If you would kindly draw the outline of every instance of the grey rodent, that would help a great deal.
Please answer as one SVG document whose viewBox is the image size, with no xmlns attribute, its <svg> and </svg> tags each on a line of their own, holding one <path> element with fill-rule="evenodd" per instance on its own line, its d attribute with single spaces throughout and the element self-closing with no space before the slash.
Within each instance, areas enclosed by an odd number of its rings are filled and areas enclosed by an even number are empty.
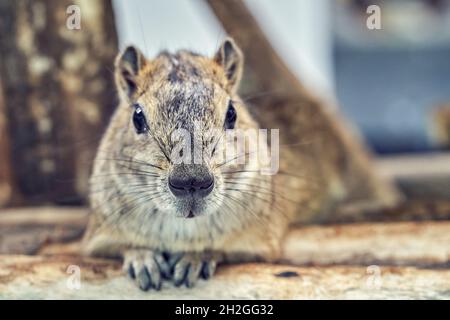
<svg viewBox="0 0 450 320">
<path fill-rule="evenodd" d="M 292 168 L 297 175 L 284 172 L 276 175 L 263 175 L 253 166 L 217 161 L 215 148 L 225 147 L 222 135 L 207 136 L 208 129 L 255 129 L 260 128 L 237 93 L 243 69 L 243 55 L 233 40 L 227 38 L 212 59 L 187 51 L 179 51 L 174 54 L 164 52 L 148 61 L 139 50 L 133 47 L 126 48 L 116 59 L 115 74 L 120 103 L 103 138 L 96 157 L 91 182 L 90 202 L 92 211 L 91 218 L 84 240 L 84 251 L 91 255 L 124 258 L 124 268 L 143 290 L 160 289 L 163 279 L 171 280 L 177 285 L 192 286 L 199 277 L 208 278 L 214 273 L 217 262 L 256 261 L 275 261 L 280 260 L 282 239 L 289 225 L 300 213 L 307 216 L 323 210 L 342 193 L 337 174 L 327 174 L 327 166 L 319 166 L 317 159 L 308 159 L 297 154 L 295 150 L 288 150 L 281 160 L 281 168 Z M 204 153 L 201 164 L 173 164 L 170 159 L 174 146 L 170 134 L 181 127 L 192 133 L 199 122 L 203 129 L 200 140 Z"/>
</svg>

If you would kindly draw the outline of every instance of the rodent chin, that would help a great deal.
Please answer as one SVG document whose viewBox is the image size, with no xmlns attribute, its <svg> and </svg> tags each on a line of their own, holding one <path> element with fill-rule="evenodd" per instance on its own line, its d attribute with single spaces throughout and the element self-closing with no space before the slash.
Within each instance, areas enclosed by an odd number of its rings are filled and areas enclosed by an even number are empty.
<svg viewBox="0 0 450 320">
<path fill-rule="evenodd" d="M 196 217 L 205 216 L 207 213 L 207 209 L 208 207 L 206 203 L 202 200 L 195 199 L 191 198 L 192 199 L 186 199 L 177 201 L 176 208 L 176 213 L 178 217 L 182 218 L 191 219 Z"/>
<path fill-rule="evenodd" d="M 191 210 L 188 211 L 184 213 L 181 213 L 179 216 L 179 218 L 189 219 L 198 218 L 196 217 L 204 216 L 205 214 L 201 212 L 195 212 Z"/>
<path fill-rule="evenodd" d="M 189 218 L 194 218 L 195 216 L 193 212 L 191 211 L 189 211 L 188 215 L 185 217 L 187 218 L 191 219 Z"/>
</svg>

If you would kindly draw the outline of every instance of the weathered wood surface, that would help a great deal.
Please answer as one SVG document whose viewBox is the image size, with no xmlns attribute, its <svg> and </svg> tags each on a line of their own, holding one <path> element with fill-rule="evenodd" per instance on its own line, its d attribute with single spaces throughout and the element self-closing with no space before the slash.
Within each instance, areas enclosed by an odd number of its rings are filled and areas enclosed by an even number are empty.
<svg viewBox="0 0 450 320">
<path fill-rule="evenodd" d="M 161 292 L 140 292 L 131 281 L 122 275 L 120 262 L 88 258 L 79 256 L 79 239 L 87 220 L 87 209 L 35 208 L 3 210 L 0 214 L 0 248 L 9 254 L 0 255 L 0 299 L 25 298 L 29 299 L 64 298 L 92 299 L 109 298 L 163 299 L 170 298 L 208 298 L 313 299 L 348 299 L 355 298 L 379 299 L 383 298 L 392 299 L 450 299 L 450 221 L 399 222 L 393 223 L 360 223 L 324 226 L 307 226 L 293 229 L 286 237 L 284 251 L 287 258 L 284 264 L 275 265 L 263 264 L 248 264 L 219 267 L 217 276 L 210 282 L 201 281 L 194 289 L 174 288 L 172 284 L 165 283 Z M 73 274 L 68 273 L 69 266 L 79 266 L 81 273 L 81 289 L 73 289 Z M 13 250 L 37 253 L 38 256 L 12 255 Z M 295 272 L 292 277 L 281 277 L 276 275 L 286 271 Z"/>
<path fill-rule="evenodd" d="M 388 177 L 395 180 L 403 192 L 408 198 L 433 200 L 442 199 L 450 200 L 450 152 L 432 152 L 424 154 L 408 154 L 397 156 L 391 156 L 383 158 L 377 160 L 378 173 L 383 176 Z"/>
<path fill-rule="evenodd" d="M 342 266 L 322 267 L 295 267 L 283 265 L 249 264 L 220 267 L 215 277 L 207 282 L 202 280 L 192 289 L 176 288 L 169 282 L 164 283 L 161 291 L 142 292 L 128 279 L 122 275 L 119 264 L 103 260 L 90 259 L 73 256 L 44 257 L 16 256 L 2 256 L 0 260 L 0 299 L 450 299 L 450 269 L 420 269 L 412 267 L 382 267 L 378 269 L 363 267 Z M 79 266 L 80 286 L 77 290 L 76 279 L 70 266 Z M 279 277 L 284 272 L 290 272 L 291 277 Z"/>
<path fill-rule="evenodd" d="M 409 265 L 427 267 L 450 268 L 450 221 L 440 221 L 438 222 L 407 222 L 385 223 L 363 223 L 343 225 L 321 226 L 313 226 L 302 228 L 297 228 L 291 231 L 285 239 L 284 256 L 292 263 L 298 265 L 336 265 L 340 264 L 353 265 L 392 265 L 396 266 Z"/>
<path fill-rule="evenodd" d="M 284 241 L 284 262 L 292 265 L 313 266 L 351 265 L 367 266 L 371 265 L 400 266 L 412 266 L 432 268 L 450 268 L 450 221 L 442 221 L 438 222 L 408 222 L 386 223 L 364 223 L 341 225 L 298 227 L 291 230 L 287 235 Z M 78 242 L 71 242 L 61 243 L 57 241 L 49 242 L 42 245 L 38 253 L 48 255 L 77 255 L 80 250 Z"/>
<path fill-rule="evenodd" d="M 0 1 L 0 73 L 3 98 L 0 108 L 0 120 L 8 119 L 7 126 L 0 124 L 0 131 L 7 131 L 9 144 L 0 141 L 0 153 L 0 188 L 5 182 L 16 187 L 12 204 L 80 203 L 86 191 L 91 162 L 101 134 L 115 107 L 115 96 L 111 69 L 117 50 L 117 43 L 111 1 L 28 0 Z M 68 29 L 66 20 L 74 13 L 67 10 L 70 5 L 77 5 L 81 15 L 80 29 Z M 12 177 L 4 176 L 7 171 Z M 6 163 L 10 168 L 3 168 Z"/>
<path fill-rule="evenodd" d="M 401 244 L 410 243 L 409 247 L 414 247 L 417 238 L 409 237 L 408 231 L 416 234 L 421 231 L 422 237 L 418 240 L 431 246 L 437 241 L 437 248 L 441 248 L 447 242 L 439 243 L 450 232 L 449 221 L 450 215 L 450 201 L 411 201 L 401 206 L 385 211 L 363 212 L 355 219 L 355 215 L 332 217 L 327 226 L 311 226 L 295 227 L 293 233 L 298 232 L 298 244 L 304 243 L 307 249 L 312 242 L 321 243 L 321 248 L 334 247 L 340 241 L 348 244 L 355 243 L 355 251 L 363 239 L 376 241 L 380 247 L 391 242 L 395 243 L 401 239 Z M 0 211 L 0 254 L 34 254 L 48 250 L 64 253 L 66 252 L 56 249 L 81 237 L 88 220 L 88 212 L 87 208 L 33 207 L 34 208 L 5 209 Z M 399 247 L 394 250 L 400 254 L 405 247 Z M 371 248 L 362 246 L 360 249 L 366 252 Z M 418 246 L 418 250 L 426 250 L 422 246 Z M 303 252 L 298 256 L 306 256 Z M 361 237 L 349 236 L 355 234 Z M 335 225 L 329 225 L 334 221 Z M 341 259 L 339 263 L 345 263 Z M 352 263 L 353 259 L 347 262 Z M 407 222 L 413 220 L 417 222 Z M 49 245 L 53 249 L 48 249 Z M 345 251 L 349 249 L 345 246 Z M 375 257 L 372 262 L 376 262 Z"/>
<path fill-rule="evenodd" d="M 68 208 L 46 207 L 35 207 L 33 208 L 5 209 L 0 212 L 0 254 L 12 253 L 29 254 L 36 254 L 46 245 L 57 243 L 64 243 L 79 239 L 83 234 L 87 221 L 87 212 L 86 208 Z"/>
<path fill-rule="evenodd" d="M 379 209 L 379 208 L 363 210 L 346 214 L 337 215 L 329 217 L 327 224 L 336 224 L 362 222 L 387 222 L 385 223 L 404 221 L 435 221 L 450 220 L 450 201 L 447 199 L 419 199 L 415 200 L 408 200 L 394 207 L 390 208 Z M 421 187 L 424 185 L 420 184 L 418 185 Z"/>
</svg>

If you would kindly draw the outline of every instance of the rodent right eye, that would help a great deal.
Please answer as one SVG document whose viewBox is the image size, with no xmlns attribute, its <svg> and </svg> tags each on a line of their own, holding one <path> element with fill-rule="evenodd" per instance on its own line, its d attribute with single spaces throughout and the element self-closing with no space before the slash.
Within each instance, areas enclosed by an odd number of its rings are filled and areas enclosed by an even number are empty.
<svg viewBox="0 0 450 320">
<path fill-rule="evenodd" d="M 146 118 L 142 109 L 138 104 L 134 104 L 134 111 L 132 120 L 138 134 L 144 133 L 148 131 L 148 125 L 146 119 Z"/>
<path fill-rule="evenodd" d="M 224 125 L 225 129 L 234 129 L 237 117 L 236 111 L 233 105 L 232 101 L 229 101 L 227 110 L 225 118 L 225 122 Z"/>
</svg>

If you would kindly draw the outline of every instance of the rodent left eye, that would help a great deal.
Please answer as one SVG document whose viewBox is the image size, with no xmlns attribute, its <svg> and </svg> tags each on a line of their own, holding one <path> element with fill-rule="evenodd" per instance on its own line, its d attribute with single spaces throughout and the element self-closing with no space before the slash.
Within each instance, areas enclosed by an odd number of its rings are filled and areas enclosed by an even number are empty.
<svg viewBox="0 0 450 320">
<path fill-rule="evenodd" d="M 232 102 L 233 101 L 229 101 L 229 102 L 225 118 L 225 122 L 224 125 L 225 129 L 234 129 L 237 117 L 237 114 Z"/>
<path fill-rule="evenodd" d="M 144 133 L 148 131 L 148 125 L 146 119 L 146 118 L 142 109 L 138 104 L 134 104 L 134 111 L 132 120 L 138 134 Z"/>
</svg>

